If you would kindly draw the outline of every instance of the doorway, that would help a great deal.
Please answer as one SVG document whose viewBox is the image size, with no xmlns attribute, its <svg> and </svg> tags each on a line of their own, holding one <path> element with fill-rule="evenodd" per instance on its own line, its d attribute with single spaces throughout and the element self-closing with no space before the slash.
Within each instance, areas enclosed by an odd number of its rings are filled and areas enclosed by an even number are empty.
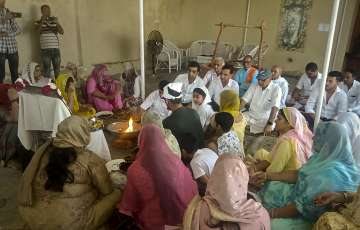
<svg viewBox="0 0 360 230">
<path fill-rule="evenodd" d="M 359 3 L 358 7 L 356 19 L 354 23 L 353 30 L 351 38 L 350 45 L 348 52 L 345 54 L 344 69 L 350 69 L 354 70 L 357 74 L 356 74 L 359 78 L 360 72 L 360 5 Z"/>
</svg>

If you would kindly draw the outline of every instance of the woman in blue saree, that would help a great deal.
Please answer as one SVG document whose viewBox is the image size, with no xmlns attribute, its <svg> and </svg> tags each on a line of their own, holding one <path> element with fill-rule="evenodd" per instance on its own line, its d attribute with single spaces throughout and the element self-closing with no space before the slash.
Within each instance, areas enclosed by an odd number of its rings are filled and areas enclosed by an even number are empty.
<svg viewBox="0 0 360 230">
<path fill-rule="evenodd" d="M 265 173 L 253 177 L 253 182 L 258 183 L 268 181 L 259 193 L 265 206 L 269 212 L 272 219 L 272 229 L 306 229 L 311 228 L 311 224 L 321 215 L 327 211 L 327 207 L 320 207 L 315 205 L 314 200 L 316 196 L 324 192 L 339 192 L 344 191 L 351 192 L 355 192 L 360 181 L 359 172 L 353 157 L 350 141 L 345 128 L 340 124 L 333 122 L 320 123 L 316 130 L 314 138 L 313 150 L 313 154 L 309 161 L 297 171 L 290 171 L 279 173 Z"/>
</svg>

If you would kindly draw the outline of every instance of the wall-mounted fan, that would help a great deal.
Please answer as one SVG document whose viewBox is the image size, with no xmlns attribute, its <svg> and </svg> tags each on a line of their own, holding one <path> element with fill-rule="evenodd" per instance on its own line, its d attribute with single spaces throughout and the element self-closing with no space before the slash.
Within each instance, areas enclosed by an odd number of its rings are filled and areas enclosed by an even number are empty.
<svg viewBox="0 0 360 230">
<path fill-rule="evenodd" d="M 156 59 L 157 57 L 161 52 L 163 48 L 163 38 L 162 34 L 158 31 L 156 30 L 154 30 L 149 33 L 147 41 L 147 48 L 149 53 L 150 53 L 152 60 L 152 64 L 153 74 L 155 74 L 156 63 Z"/>
</svg>

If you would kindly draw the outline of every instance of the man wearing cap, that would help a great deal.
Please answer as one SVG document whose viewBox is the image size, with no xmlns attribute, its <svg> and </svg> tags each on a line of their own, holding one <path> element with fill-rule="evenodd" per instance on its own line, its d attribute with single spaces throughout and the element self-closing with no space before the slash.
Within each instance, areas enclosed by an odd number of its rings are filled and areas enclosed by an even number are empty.
<svg viewBox="0 0 360 230">
<path fill-rule="evenodd" d="M 247 91 L 241 100 L 241 107 L 243 108 L 246 104 L 250 104 L 249 111 L 244 113 L 244 114 L 249 122 L 250 128 L 250 132 L 254 134 L 264 133 L 266 135 L 270 135 L 274 127 L 274 122 L 276 118 L 280 106 L 282 93 L 280 88 L 272 82 L 272 75 L 270 71 L 264 70 L 259 73 L 257 77 L 258 83 L 257 85 L 252 85 Z"/>
<path fill-rule="evenodd" d="M 158 86 L 158 89 L 149 94 L 144 101 L 140 106 L 142 112 L 149 110 L 159 115 L 161 119 L 164 119 L 169 116 L 169 111 L 167 110 L 167 106 L 164 99 L 163 98 L 164 87 L 169 84 L 169 82 L 165 80 L 161 80 Z"/>
<path fill-rule="evenodd" d="M 202 127 L 199 116 L 195 110 L 182 106 L 182 96 L 183 98 L 182 89 L 182 83 L 171 83 L 164 87 L 163 99 L 165 97 L 165 101 L 169 110 L 172 112 L 170 116 L 163 120 L 163 125 L 165 129 L 170 129 L 172 133 L 176 138 L 179 143 L 184 143 L 180 140 L 184 135 L 191 134 L 196 138 L 197 142 L 200 146 L 203 146 L 204 138 L 203 128 Z"/>
<path fill-rule="evenodd" d="M 188 63 L 188 73 L 178 75 L 174 81 L 176 83 L 182 83 L 182 95 L 183 93 L 182 99 L 182 103 L 185 105 L 191 104 L 192 101 L 193 91 L 195 88 L 199 88 L 205 86 L 205 82 L 198 75 L 200 71 L 200 67 L 199 63 L 193 61 Z"/>
</svg>

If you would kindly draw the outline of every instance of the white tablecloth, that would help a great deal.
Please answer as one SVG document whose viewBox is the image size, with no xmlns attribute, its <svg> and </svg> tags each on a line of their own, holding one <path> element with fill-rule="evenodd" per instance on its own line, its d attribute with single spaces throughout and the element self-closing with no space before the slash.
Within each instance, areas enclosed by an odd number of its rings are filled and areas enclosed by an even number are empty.
<svg viewBox="0 0 360 230">
<path fill-rule="evenodd" d="M 22 91 L 18 93 L 19 95 L 19 109 L 18 132 L 18 136 L 21 142 L 25 148 L 29 150 L 35 148 L 34 131 L 40 131 L 51 132 L 51 136 L 55 137 L 57 130 L 58 125 L 65 119 L 71 115 L 70 111 L 61 99 L 53 97 L 49 97 L 39 94 L 24 92 Z"/>
<path fill-rule="evenodd" d="M 48 97 L 40 94 L 24 92 L 19 92 L 19 109 L 18 132 L 18 136 L 24 147 L 28 150 L 35 150 L 36 141 L 35 137 L 38 131 L 51 132 L 52 137 L 56 136 L 58 125 L 64 120 L 71 115 L 70 111 L 61 99 L 53 97 Z M 112 160 L 106 139 L 102 130 L 91 132 L 91 141 L 87 148 L 106 161 Z"/>
</svg>

